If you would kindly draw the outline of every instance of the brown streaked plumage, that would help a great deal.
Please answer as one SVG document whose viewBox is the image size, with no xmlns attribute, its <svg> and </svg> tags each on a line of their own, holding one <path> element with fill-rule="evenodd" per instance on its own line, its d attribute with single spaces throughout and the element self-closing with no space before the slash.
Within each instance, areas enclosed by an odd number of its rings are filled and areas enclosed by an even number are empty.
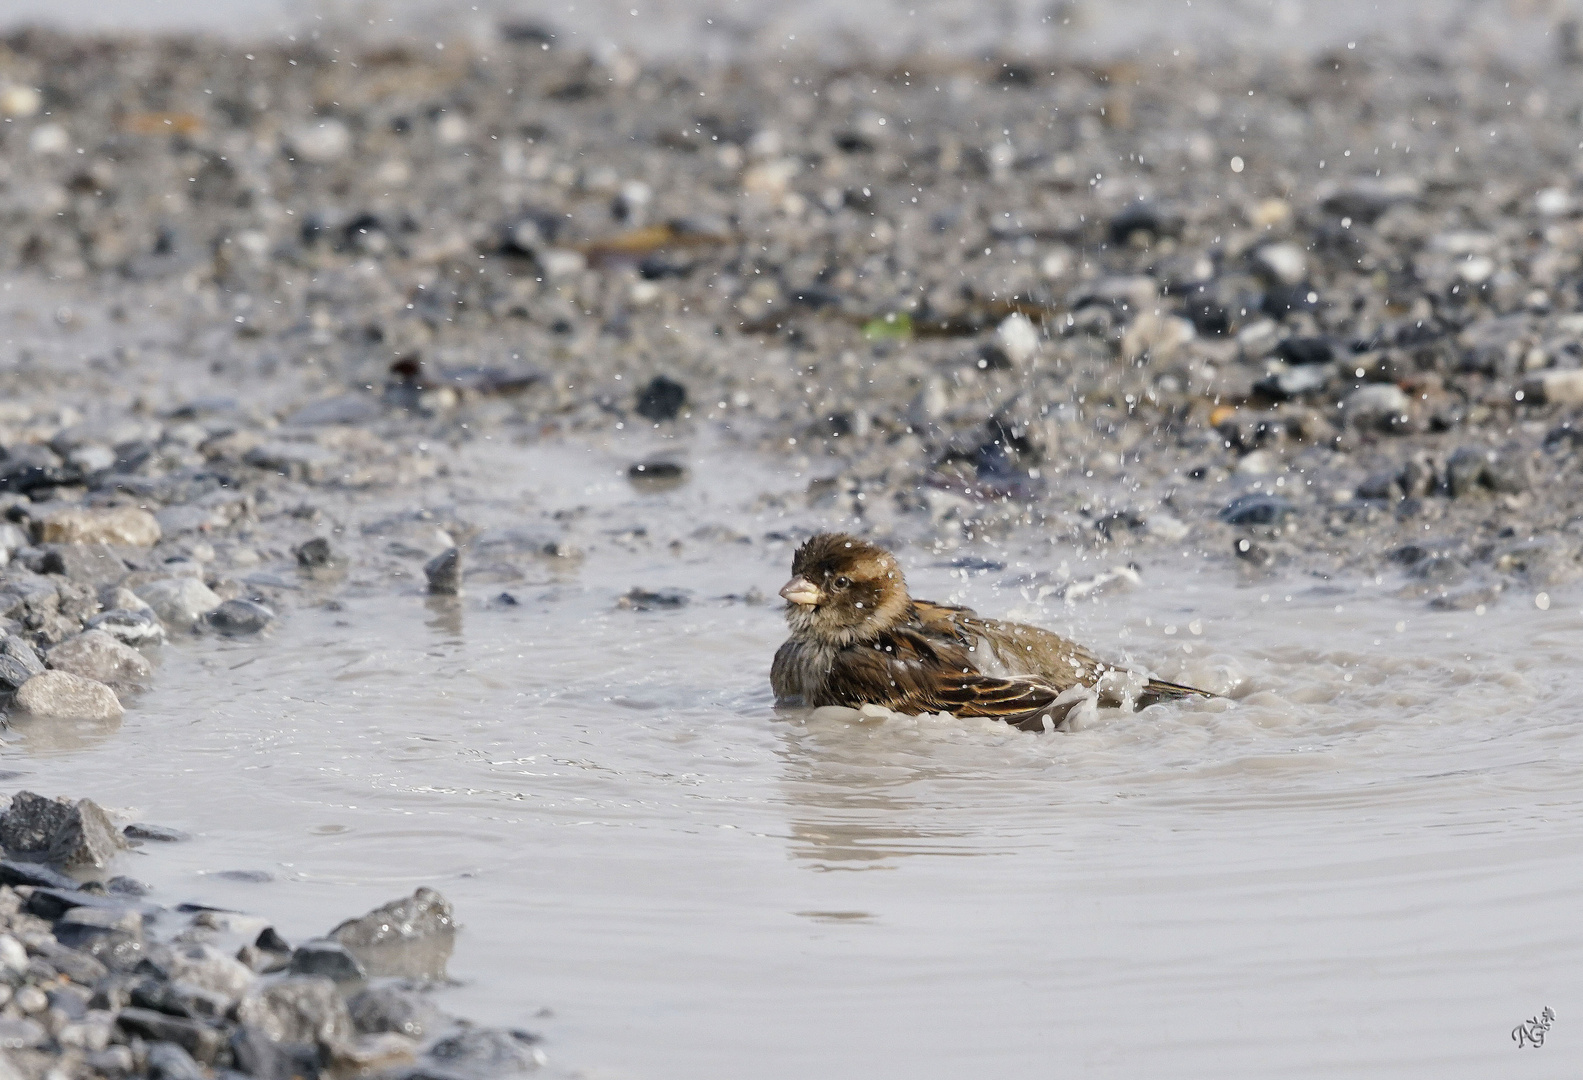
<svg viewBox="0 0 1583 1080">
<path fill-rule="evenodd" d="M 825 533 L 810 538 L 795 552 L 792 580 L 781 590 L 792 635 L 777 651 L 771 670 L 771 684 L 780 702 L 812 706 L 877 704 L 905 714 L 947 711 L 959 716 L 995 717 L 1031 731 L 1060 723 L 1075 700 L 1057 700 L 1075 686 L 1093 686 L 1111 667 L 1077 644 L 1038 627 L 983 618 L 969 609 L 911 599 L 899 564 L 891 553 L 850 535 Z M 1150 679 L 1139 698 L 1140 705 L 1181 697 L 1214 695 L 1189 687 Z"/>
</svg>

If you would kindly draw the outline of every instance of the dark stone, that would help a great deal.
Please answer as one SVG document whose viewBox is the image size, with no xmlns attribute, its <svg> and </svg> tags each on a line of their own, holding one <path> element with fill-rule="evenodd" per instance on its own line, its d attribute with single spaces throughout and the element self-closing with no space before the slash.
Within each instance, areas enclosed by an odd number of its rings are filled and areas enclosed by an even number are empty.
<svg viewBox="0 0 1583 1080">
<path fill-rule="evenodd" d="M 212 1023 L 225 1019 L 233 1001 L 224 995 L 180 981 L 169 982 L 148 976 L 133 984 L 130 993 L 130 1001 L 135 1006 L 175 1016 Z"/>
<path fill-rule="evenodd" d="M 130 840 L 164 842 L 178 842 L 191 839 L 190 834 L 171 828 L 143 823 L 131 823 L 122 830 L 124 836 Z"/>
<path fill-rule="evenodd" d="M 1457 593 L 1444 594 L 1433 598 L 1429 605 L 1433 610 L 1448 611 L 1458 611 L 1471 610 L 1481 605 L 1493 605 L 1498 599 L 1501 591 L 1499 586 L 1476 586 Z"/>
<path fill-rule="evenodd" d="M 1436 585 L 1446 585 L 1457 584 L 1465 580 L 1469 575 L 1469 571 L 1465 563 L 1453 556 L 1440 554 L 1434 554 L 1414 562 L 1410 571 L 1412 577 Z"/>
<path fill-rule="evenodd" d="M 435 1031 L 444 1020 L 443 1014 L 423 996 L 397 986 L 389 985 L 364 990 L 349 1001 L 349 1010 L 356 1030 L 363 1034 L 396 1033 L 420 1041 Z"/>
<path fill-rule="evenodd" d="M 92 908 L 113 911 L 119 916 L 134 911 L 140 912 L 144 909 L 139 905 L 122 899 L 110 897 L 107 893 L 90 891 L 85 887 L 79 889 L 75 883 L 68 880 L 66 887 L 35 887 L 26 899 L 26 907 L 29 913 L 51 921 L 60 919 L 68 912 L 78 908 Z"/>
<path fill-rule="evenodd" d="M 142 918 L 136 911 L 117 911 L 101 908 L 78 907 L 68 912 L 55 926 L 55 936 L 60 943 L 98 960 L 111 970 L 129 971 L 136 967 L 143 957 Z"/>
<path fill-rule="evenodd" d="M 1361 499 L 1392 500 L 1401 498 L 1402 494 L 1397 482 L 1397 475 L 1393 472 L 1379 472 L 1368 477 L 1356 490 L 1356 496 Z"/>
<path fill-rule="evenodd" d="M 1280 342 L 1276 350 L 1276 355 L 1287 363 L 1295 365 L 1316 365 L 1329 364 L 1342 355 L 1342 345 L 1334 339 L 1326 337 L 1289 337 Z"/>
<path fill-rule="evenodd" d="M 1180 235 L 1183 224 L 1182 219 L 1147 201 L 1136 200 L 1130 203 L 1111 219 L 1108 226 L 1111 242 L 1117 244 L 1127 244 L 1139 233 L 1144 240 L 1151 242 L 1161 237 Z"/>
<path fill-rule="evenodd" d="M 273 611 L 260 603 L 239 599 L 226 600 L 205 617 L 209 626 L 220 633 L 231 636 L 240 636 L 258 633 L 267 627 L 275 618 Z"/>
<path fill-rule="evenodd" d="M 368 977 L 363 967 L 344 945 L 336 941 L 323 939 L 305 943 L 293 950 L 288 971 L 295 975 L 315 975 L 327 977 L 339 983 L 364 981 Z"/>
<path fill-rule="evenodd" d="M 147 1050 L 148 1074 L 150 1080 L 207 1080 L 205 1072 L 183 1047 L 173 1042 L 164 1041 L 151 1044 Z"/>
<path fill-rule="evenodd" d="M 328 539 L 320 537 L 308 540 L 296 549 L 294 553 L 299 565 L 305 568 L 316 568 L 328 565 L 337 559 Z"/>
<path fill-rule="evenodd" d="M 1278 496 L 1254 492 L 1237 497 L 1219 512 L 1220 519 L 1229 524 L 1239 526 L 1252 525 L 1275 526 L 1296 512 L 1296 508 L 1288 499 Z"/>
<path fill-rule="evenodd" d="M 409 1080 L 489 1080 L 503 1076 L 532 1071 L 541 1063 L 535 1047 L 540 1038 L 528 1032 L 514 1029 L 470 1028 L 439 1040 L 430 1047 L 422 1060 L 405 1074 Z"/>
<path fill-rule="evenodd" d="M 636 463 L 630 467 L 627 474 L 629 482 L 639 491 L 652 492 L 671 490 L 682 485 L 687 480 L 687 470 L 685 466 L 675 462 L 659 460 Z"/>
<path fill-rule="evenodd" d="M 423 566 L 428 583 L 428 591 L 435 595 L 459 595 L 462 585 L 461 554 L 459 548 L 452 547 L 431 559 Z"/>
<path fill-rule="evenodd" d="M 213 876 L 221 879 L 252 884 L 268 883 L 274 881 L 274 875 L 270 871 L 256 870 L 227 870 L 216 872 Z"/>
<path fill-rule="evenodd" d="M 1306 282 L 1293 285 L 1279 283 L 1270 285 L 1264 294 L 1260 306 L 1263 313 L 1275 319 L 1281 319 L 1295 312 L 1315 312 L 1320 306 L 1317 292 Z"/>
<path fill-rule="evenodd" d="M 640 611 L 681 608 L 689 602 L 689 595 L 684 590 L 647 590 L 640 587 L 635 587 L 618 599 L 618 607 Z"/>
<path fill-rule="evenodd" d="M 35 648 L 22 638 L 14 635 L 7 635 L 0 644 L 0 655 L 13 660 L 30 674 L 37 674 L 45 670 L 45 664 Z"/>
<path fill-rule="evenodd" d="M 0 693 L 13 693 L 37 673 L 28 671 L 24 665 L 13 657 L 0 653 Z"/>
<path fill-rule="evenodd" d="M 65 867 L 79 865 L 103 866 L 127 845 L 101 808 L 89 800 L 79 800 L 75 805 L 22 790 L 14 796 L 11 807 L 0 819 L 0 843 L 8 852 L 33 856 L 57 866 Z"/>
<path fill-rule="evenodd" d="M 1235 543 L 1233 549 L 1236 556 L 1241 560 L 1253 566 L 1263 568 L 1271 566 L 1275 561 L 1275 555 L 1267 548 L 1253 540 L 1242 538 Z"/>
<path fill-rule="evenodd" d="M 22 885 L 51 888 L 61 890 L 76 890 L 79 886 L 75 880 L 62 873 L 40 864 L 3 860 L 0 864 L 0 885 L 15 886 Z"/>
<path fill-rule="evenodd" d="M 1490 460 L 1493 456 L 1490 452 L 1470 447 L 1464 447 L 1454 452 L 1446 463 L 1445 480 L 1448 493 L 1452 498 L 1459 498 L 1472 492 L 1483 484 Z"/>
<path fill-rule="evenodd" d="M 672 420 L 678 415 L 687 400 L 686 388 L 682 384 L 662 375 L 658 375 L 639 393 L 636 409 L 639 415 L 656 422 Z"/>
<path fill-rule="evenodd" d="M 175 1043 L 199 1062 L 212 1065 L 224 1044 L 223 1034 L 206 1024 L 186 1018 L 170 1016 L 160 1012 L 143 1008 L 126 1007 L 117 1014 L 116 1022 L 125 1032 L 153 1041 L 164 1041 Z"/>
</svg>

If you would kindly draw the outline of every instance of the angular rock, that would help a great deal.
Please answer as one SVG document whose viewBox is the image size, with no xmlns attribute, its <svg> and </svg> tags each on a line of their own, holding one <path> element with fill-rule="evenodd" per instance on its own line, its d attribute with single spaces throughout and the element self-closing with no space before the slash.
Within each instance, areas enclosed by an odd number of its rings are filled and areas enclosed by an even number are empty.
<svg viewBox="0 0 1583 1080">
<path fill-rule="evenodd" d="M 276 617 L 270 608 L 253 601 L 234 599 L 224 602 L 205 617 L 210 627 L 220 633 L 232 636 L 241 636 L 259 633 L 269 625 Z"/>
<path fill-rule="evenodd" d="M 133 1005 L 191 1019 L 209 1022 L 223 1020 L 235 999 L 180 981 L 165 981 L 150 977 L 139 981 L 131 988 L 131 1001 Z"/>
<path fill-rule="evenodd" d="M 0 861 L 0 885 L 11 886 L 25 885 L 68 890 L 73 890 L 79 887 L 75 880 L 44 865 L 7 859 Z"/>
<path fill-rule="evenodd" d="M 330 938 L 349 948 L 371 976 L 392 975 L 441 976 L 454 946 L 456 925 L 449 902 L 435 890 L 420 887 L 412 896 L 388 903 L 359 918 L 343 922 L 331 931 Z"/>
<path fill-rule="evenodd" d="M 10 808 L 0 818 L 0 844 L 10 853 L 31 856 L 58 866 L 103 866 L 127 845 L 101 808 L 90 800 L 80 800 L 75 804 L 21 790 L 14 797 Z"/>
<path fill-rule="evenodd" d="M 103 630 L 89 629 L 73 638 L 69 638 L 50 650 L 47 659 L 51 668 L 108 684 L 143 684 L 150 680 L 153 672 L 152 665 L 144 656 Z"/>
<path fill-rule="evenodd" d="M 237 1019 L 243 1024 L 255 1028 L 272 1042 L 316 1045 L 328 1049 L 349 1043 L 353 1036 L 352 1022 L 345 1003 L 333 981 L 325 977 L 297 975 L 284 978 L 253 990 L 237 1006 Z"/>
<path fill-rule="evenodd" d="M 145 584 L 134 590 L 137 596 L 150 606 L 158 617 L 165 625 L 175 629 L 189 629 L 200 619 L 220 606 L 222 600 L 201 581 L 189 576 L 163 579 Z"/>
<path fill-rule="evenodd" d="M 62 671 L 46 671 L 30 678 L 16 693 L 16 705 L 37 717 L 56 719 L 111 720 L 120 718 L 125 712 L 112 689 L 100 682 Z"/>
<path fill-rule="evenodd" d="M 110 509 L 72 508 L 58 510 L 46 516 L 38 525 L 38 538 L 41 543 L 102 544 L 149 547 L 159 542 L 162 534 L 156 519 L 148 511 L 131 507 L 119 507 Z"/>
<path fill-rule="evenodd" d="M 182 982 L 221 996 L 233 1002 L 250 992 L 257 981 L 257 975 L 245 965 L 211 945 L 203 944 L 185 944 L 156 950 L 150 956 L 150 961 L 171 980 Z"/>
</svg>

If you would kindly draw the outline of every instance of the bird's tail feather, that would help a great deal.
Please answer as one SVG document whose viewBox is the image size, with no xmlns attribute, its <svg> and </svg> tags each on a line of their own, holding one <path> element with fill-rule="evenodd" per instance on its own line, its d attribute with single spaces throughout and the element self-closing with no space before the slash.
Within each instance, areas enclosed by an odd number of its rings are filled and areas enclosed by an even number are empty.
<svg viewBox="0 0 1583 1080">
<path fill-rule="evenodd" d="M 1142 708 L 1156 703 L 1194 697 L 1212 698 L 1219 696 L 1210 692 L 1184 685 L 1156 679 L 1151 679 L 1146 685 L 1138 700 L 1138 707 Z"/>
</svg>

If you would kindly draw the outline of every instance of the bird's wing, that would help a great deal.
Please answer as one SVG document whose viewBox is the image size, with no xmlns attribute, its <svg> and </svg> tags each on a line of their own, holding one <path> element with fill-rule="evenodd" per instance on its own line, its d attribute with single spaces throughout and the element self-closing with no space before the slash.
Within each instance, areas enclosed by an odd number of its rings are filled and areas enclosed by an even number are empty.
<svg viewBox="0 0 1583 1080">
<path fill-rule="evenodd" d="M 993 717 L 1016 723 L 1026 721 L 1054 703 L 1059 691 L 1039 679 L 1025 677 L 999 678 L 978 673 L 961 647 L 949 646 L 918 633 L 905 631 L 886 635 L 873 642 L 841 650 L 835 658 L 826 685 L 826 700 L 817 703 L 855 706 L 872 702 L 903 713 L 950 712 L 959 716 Z"/>
</svg>

